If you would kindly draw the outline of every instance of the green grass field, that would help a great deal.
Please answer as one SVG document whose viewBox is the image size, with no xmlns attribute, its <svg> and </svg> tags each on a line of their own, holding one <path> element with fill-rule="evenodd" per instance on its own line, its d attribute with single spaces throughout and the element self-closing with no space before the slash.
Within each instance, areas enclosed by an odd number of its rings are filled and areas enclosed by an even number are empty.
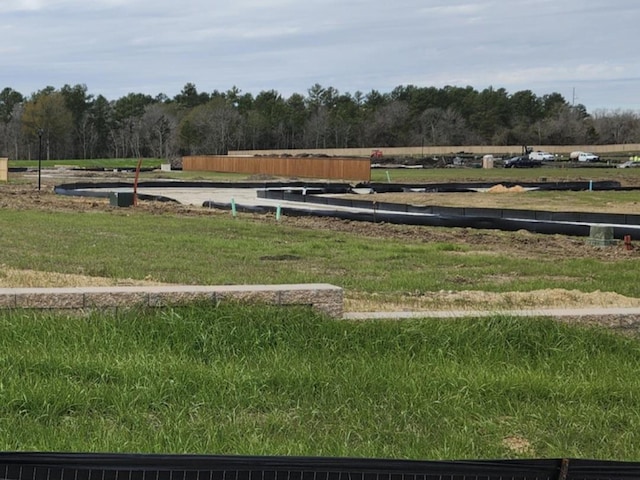
<svg viewBox="0 0 640 480">
<path fill-rule="evenodd" d="M 250 217 L 157 215 L 129 209 L 109 213 L 100 211 L 77 213 L 0 209 L 0 227 L 11 234 L 0 236 L 0 264 L 15 268 L 115 278 L 149 279 L 169 283 L 199 284 L 306 283 L 327 282 L 343 287 L 347 292 L 396 293 L 447 290 L 523 291 L 547 288 L 611 291 L 633 297 L 640 297 L 640 285 L 636 280 L 640 262 L 639 258 L 613 257 L 605 263 L 591 258 L 573 258 L 541 257 L 532 262 L 525 247 L 518 256 L 510 250 L 503 253 L 491 250 L 485 243 L 459 245 L 451 242 L 429 241 L 411 236 L 406 239 L 371 238 L 340 232 L 300 228 L 277 222 L 255 222 Z M 504 278 L 517 278 L 517 282 L 504 282 Z"/>
<path fill-rule="evenodd" d="M 44 168 L 54 168 L 59 166 L 63 166 L 89 169 L 96 168 L 114 169 L 117 168 L 136 168 L 138 159 L 122 158 L 120 159 L 97 159 L 83 160 L 71 159 L 41 160 L 40 163 L 37 159 L 29 160 L 12 160 L 8 163 L 10 168 L 17 168 L 21 167 L 32 168 L 37 168 L 39 164 Z M 160 168 L 160 165 L 166 162 L 162 159 L 152 158 L 146 158 L 142 160 L 141 168 Z"/>
<path fill-rule="evenodd" d="M 569 457 L 637 460 L 640 444 L 640 351 L 638 341 L 603 331 L 573 328 L 547 320 L 501 318 L 442 321 L 431 320 L 355 322 L 328 320 L 307 309 L 230 306 L 215 308 L 197 306 L 157 311 L 140 311 L 78 318 L 51 314 L 7 313 L 0 314 L 2 377 L 0 385 L 0 428 L 6 433 L 0 441 L 2 450 L 183 453 L 334 456 L 432 459 L 547 457 Z"/>
<path fill-rule="evenodd" d="M 21 311 L 0 312 L 0 425 L 2 450 L 289 455 L 439 459 L 575 457 L 637 461 L 640 451 L 640 346 L 637 337 L 626 337 L 606 331 L 565 325 L 546 319 L 503 318 L 351 322 L 330 320 L 309 309 L 227 305 L 215 308 L 198 305 L 183 308 L 88 313 L 84 316 Z M 412 235 L 385 238 L 297 227 L 268 218 L 257 221 L 250 216 L 157 214 L 135 209 L 46 211 L 35 206 L 15 208 L 5 198 L 0 214 L 0 276 L 8 268 L 196 284 L 326 282 L 342 286 L 347 292 L 386 296 L 462 288 L 492 291 L 528 290 L 554 288 L 610 291 L 640 298 L 637 276 L 640 260 L 635 257 L 574 258 L 492 250 L 484 242 L 461 244 Z M 465 233 L 486 239 L 486 232 Z"/>
</svg>

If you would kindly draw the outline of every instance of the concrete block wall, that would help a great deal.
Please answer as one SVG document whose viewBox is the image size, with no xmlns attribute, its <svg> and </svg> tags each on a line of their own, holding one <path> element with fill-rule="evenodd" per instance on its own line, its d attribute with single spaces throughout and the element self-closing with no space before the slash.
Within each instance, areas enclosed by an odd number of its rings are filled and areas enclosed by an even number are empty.
<svg viewBox="0 0 640 480">
<path fill-rule="evenodd" d="M 279 305 L 308 305 L 335 318 L 343 318 L 343 290 L 339 287 L 327 284 L 285 284 L 281 285 L 200 286 L 133 286 L 99 287 L 45 288 L 0 288 L 0 309 L 53 309 L 57 310 L 80 309 L 96 309 L 122 307 L 163 307 L 201 301 L 214 303 L 230 301 Z"/>
</svg>

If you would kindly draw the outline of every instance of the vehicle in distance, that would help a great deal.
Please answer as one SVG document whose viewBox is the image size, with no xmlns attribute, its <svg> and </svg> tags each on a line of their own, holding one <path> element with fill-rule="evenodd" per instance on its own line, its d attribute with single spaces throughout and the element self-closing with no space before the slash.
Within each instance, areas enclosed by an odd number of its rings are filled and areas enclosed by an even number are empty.
<svg viewBox="0 0 640 480">
<path fill-rule="evenodd" d="M 596 155 L 592 153 L 579 151 L 575 151 L 577 152 L 571 152 L 570 157 L 571 160 L 576 160 L 580 162 L 596 162 L 600 160 L 599 156 Z"/>
<path fill-rule="evenodd" d="M 631 160 L 627 161 L 618 165 L 618 168 L 629 168 L 640 167 L 640 161 L 636 160 Z"/>
<path fill-rule="evenodd" d="M 534 160 L 527 156 L 518 156 L 510 158 L 504 161 L 503 166 L 505 168 L 526 168 L 541 167 L 543 163 L 539 160 Z"/>
<path fill-rule="evenodd" d="M 531 160 L 546 161 L 553 161 L 556 157 L 552 154 L 547 152 L 541 151 L 534 151 L 530 153 L 529 152 L 529 157 Z"/>
<path fill-rule="evenodd" d="M 595 162 L 599 161 L 600 157 L 592 153 L 586 152 L 581 152 L 578 156 L 578 161 L 581 162 Z"/>
</svg>

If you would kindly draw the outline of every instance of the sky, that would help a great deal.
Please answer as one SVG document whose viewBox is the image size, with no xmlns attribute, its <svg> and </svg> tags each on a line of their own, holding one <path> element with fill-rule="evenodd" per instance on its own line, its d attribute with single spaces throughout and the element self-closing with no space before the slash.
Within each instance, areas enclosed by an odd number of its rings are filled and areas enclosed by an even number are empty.
<svg viewBox="0 0 640 480">
<path fill-rule="evenodd" d="M 0 90 L 8 86 L 27 96 L 46 87 L 85 84 L 89 93 L 114 100 L 131 93 L 175 96 L 190 82 L 201 92 L 226 91 L 235 86 L 244 94 L 275 90 L 285 97 L 297 92 L 306 96 L 311 86 L 333 87 L 341 93 L 391 92 L 396 86 L 441 87 L 505 88 L 509 93 L 530 89 L 538 96 L 558 92 L 570 103 L 583 104 L 590 113 L 599 110 L 640 111 L 640 0 L 154 0 L 0 0 Z"/>
</svg>

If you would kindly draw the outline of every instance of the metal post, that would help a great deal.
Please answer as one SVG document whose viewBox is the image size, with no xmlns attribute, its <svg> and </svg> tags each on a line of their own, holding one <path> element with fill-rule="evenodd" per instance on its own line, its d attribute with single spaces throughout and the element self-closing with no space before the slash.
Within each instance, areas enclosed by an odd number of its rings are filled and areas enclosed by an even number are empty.
<svg viewBox="0 0 640 480">
<path fill-rule="evenodd" d="M 41 189 L 41 172 L 42 150 L 42 139 L 43 131 L 42 129 L 38 129 L 39 146 L 38 161 L 38 191 L 42 190 Z"/>
</svg>

